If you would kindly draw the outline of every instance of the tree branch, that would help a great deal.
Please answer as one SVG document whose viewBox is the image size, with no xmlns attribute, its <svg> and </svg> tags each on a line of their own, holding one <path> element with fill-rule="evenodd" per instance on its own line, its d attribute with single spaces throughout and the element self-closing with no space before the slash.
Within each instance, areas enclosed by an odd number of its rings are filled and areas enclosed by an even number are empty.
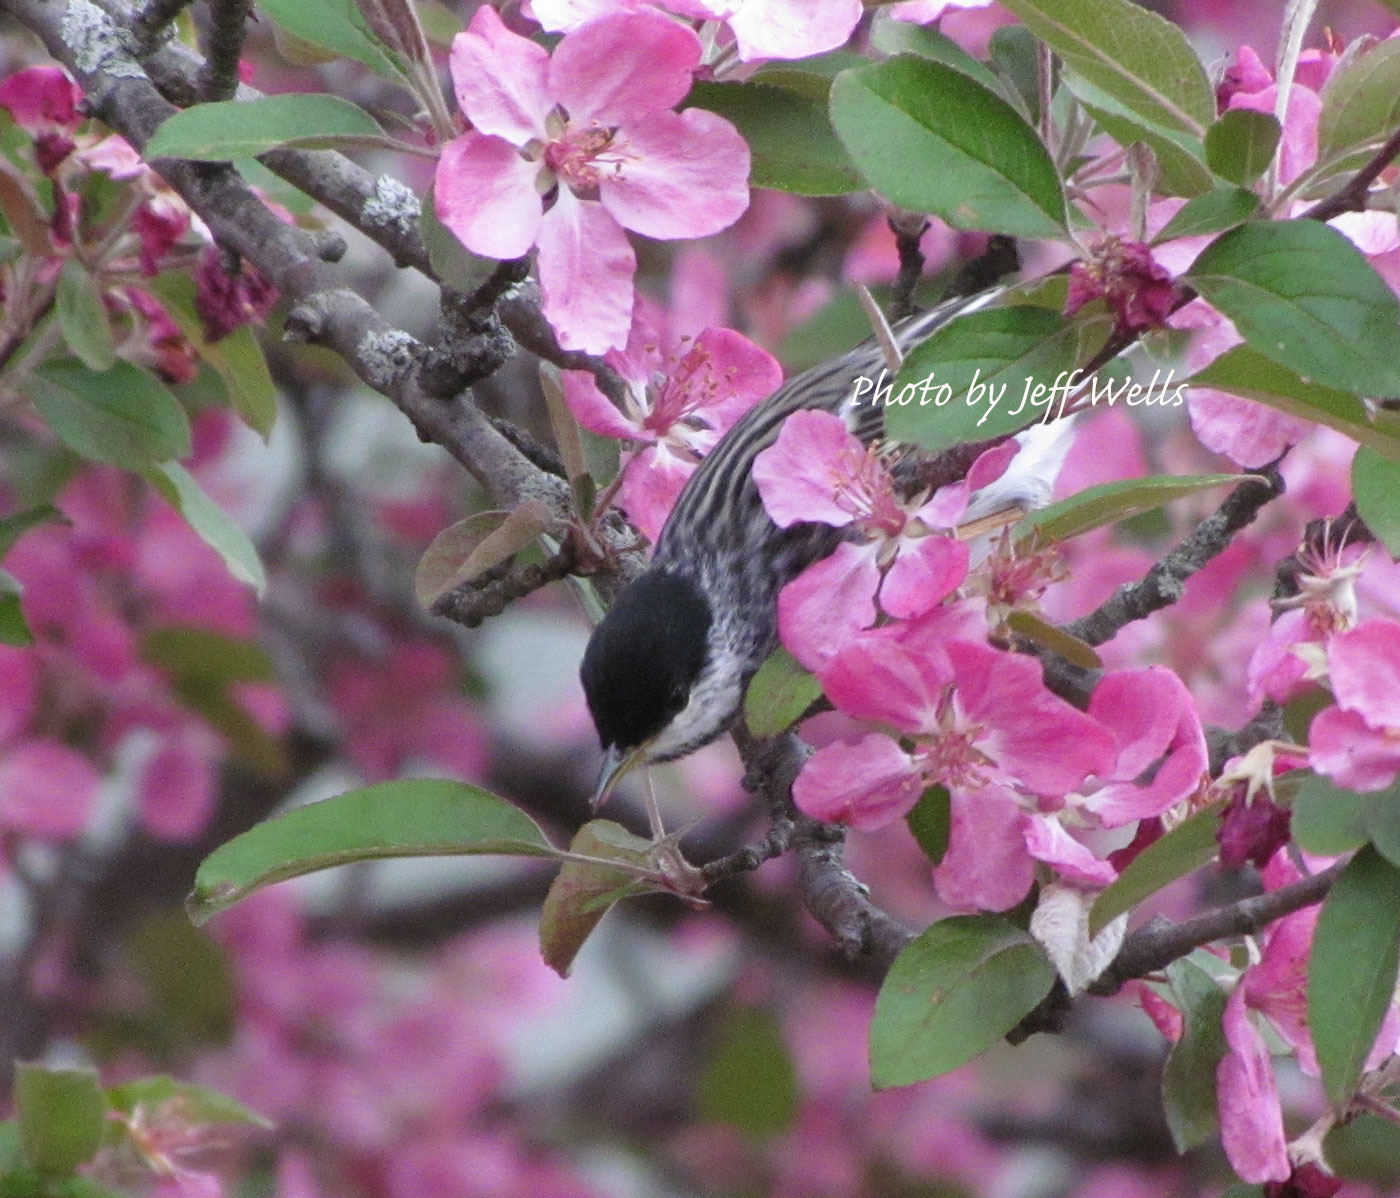
<svg viewBox="0 0 1400 1198">
<path fill-rule="evenodd" d="M 210 25 L 207 43 L 206 61 L 199 75 L 198 88 L 201 99 L 205 101 L 225 101 L 233 98 L 239 86 L 239 66 L 244 40 L 246 23 L 251 11 L 251 0 L 210 0 Z"/>
</svg>

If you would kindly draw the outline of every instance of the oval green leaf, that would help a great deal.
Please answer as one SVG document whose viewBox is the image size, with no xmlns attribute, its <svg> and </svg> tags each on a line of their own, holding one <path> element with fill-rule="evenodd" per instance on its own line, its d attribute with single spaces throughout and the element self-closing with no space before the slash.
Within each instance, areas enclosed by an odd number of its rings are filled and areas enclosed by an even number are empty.
<svg viewBox="0 0 1400 1198">
<path fill-rule="evenodd" d="M 808 671 L 785 649 L 780 647 L 763 664 L 750 682 L 745 698 L 745 719 L 751 734 L 760 738 L 776 736 L 796 722 L 821 695 L 821 687 L 814 675 Z"/>
<path fill-rule="evenodd" d="M 1054 162 L 1034 131 L 1005 99 L 961 72 L 943 64 L 910 56 L 900 56 L 881 63 L 839 74 L 831 91 L 831 121 L 852 160 L 875 190 L 894 203 L 914 211 L 936 214 L 955 228 L 990 230 L 1023 237 L 1052 238 L 1064 235 L 1066 218 L 1064 195 Z"/>
<path fill-rule="evenodd" d="M 1182 30 L 1157 14 L 1127 0 L 1004 0 L 1005 7 L 1011 10 L 1069 66 L 1139 116 L 1157 125 L 1201 138 L 1216 116 L 1215 93 L 1203 67 Z"/>
<path fill-rule="evenodd" d="M 1203 490 L 1232 485 L 1258 476 L 1234 473 L 1197 476 L 1161 476 L 1117 481 L 1093 486 L 1049 506 L 1030 513 L 1015 525 L 1015 534 L 1019 539 L 1036 533 L 1042 542 L 1058 542 L 1094 529 L 1132 518 Z"/>
<path fill-rule="evenodd" d="M 569 852 L 595 859 L 586 861 L 565 860 L 548 891 L 541 911 L 539 930 L 542 958 L 560 977 L 567 977 L 577 952 L 609 910 L 620 898 L 652 889 L 637 873 L 650 867 L 652 845 L 611 821 L 594 819 L 579 829 L 570 845 Z"/>
<path fill-rule="evenodd" d="M 215 850 L 198 868 L 194 890 L 185 903 L 197 925 L 264 886 L 341 864 L 392 857 L 494 854 L 555 857 L 556 852 L 530 817 L 489 792 L 467 784 L 441 779 L 424 779 L 381 783 L 300 807 L 258 825 Z"/>
<path fill-rule="evenodd" d="M 400 74 L 387 48 L 374 35 L 360 13 L 354 0 L 258 0 L 260 7 L 277 25 L 297 39 L 330 52 L 331 56 L 351 58 L 388 77 L 399 78 Z"/>
<path fill-rule="evenodd" d="M 95 278 L 75 259 L 69 259 L 60 272 L 55 299 L 56 311 L 65 342 L 79 360 L 93 371 L 105 371 L 111 368 L 117 359 L 109 320 Z"/>
<path fill-rule="evenodd" d="M 1056 973 L 1039 945 L 1025 932 L 997 915 L 955 916 L 933 924 L 904 949 L 892 965 L 879 992 L 870 1033 L 872 1084 L 878 1089 L 915 1083 L 947 1073 L 972 1059 L 1003 1037 L 1052 990 Z"/>
<path fill-rule="evenodd" d="M 1319 222 L 1300 219 L 1274 222 L 1251 222 L 1227 233 L 1206 248 L 1188 270 L 1185 281 L 1232 320 L 1249 347 L 1312 382 L 1376 398 L 1400 396 L 1400 302 L 1357 248 L 1342 234 Z"/>
<path fill-rule="evenodd" d="M 885 421 L 891 437 L 934 449 L 1013 432 L 1044 417 L 1047 405 L 1060 402 L 1065 391 L 1051 391 L 1058 383 L 1067 382 L 1077 363 L 1106 339 L 1112 319 L 1096 320 L 1085 308 L 1082 319 L 1067 321 L 1055 311 L 1029 306 L 1013 306 L 968 313 L 939 328 L 909 354 L 886 401 Z"/>
<path fill-rule="evenodd" d="M 1234 109 L 1226 112 L 1212 125 L 1205 138 L 1206 162 L 1219 177 L 1242 186 L 1249 186 L 1258 180 L 1268 168 L 1277 148 L 1281 132 L 1279 121 L 1270 114 L 1247 109 Z"/>
<path fill-rule="evenodd" d="M 826 104 L 787 87 L 754 82 L 736 84 L 698 82 L 692 87 L 685 104 L 713 111 L 733 122 L 748 144 L 752 155 L 751 185 L 811 196 L 844 194 L 862 189 L 865 183 L 834 133 Z"/>
<path fill-rule="evenodd" d="M 1318 123 L 1318 161 L 1326 164 L 1332 173 L 1361 165 L 1400 125 L 1400 41 L 1391 39 L 1379 42 L 1332 74 L 1322 92 L 1322 108 Z"/>
<path fill-rule="evenodd" d="M 1222 187 L 1190 199 L 1168 222 L 1153 240 L 1154 244 L 1164 243 L 1176 238 L 1211 234 L 1233 228 L 1248 219 L 1259 209 L 1259 199 L 1253 192 L 1237 187 Z"/>
<path fill-rule="evenodd" d="M 230 574 L 237 580 L 250 586 L 260 597 L 266 590 L 266 575 L 256 549 L 247 535 L 201 488 L 185 468 L 171 460 L 144 471 L 144 476 L 181 515 L 195 532 L 219 554 Z"/>
<path fill-rule="evenodd" d="M 1195 813 L 1142 851 L 1125 867 L 1119 877 L 1099 895 L 1090 912 L 1089 933 L 1093 938 L 1113 920 L 1164 887 L 1206 864 L 1215 857 L 1218 847 L 1216 838 L 1221 812 L 1220 805 L 1214 804 Z"/>
<path fill-rule="evenodd" d="M 95 1154 L 101 1142 L 105 1123 L 106 1103 L 94 1069 L 53 1068 L 20 1062 L 15 1065 L 15 1099 L 24 1151 L 29 1162 L 43 1173 L 54 1175 L 68 1174 Z"/>
<path fill-rule="evenodd" d="M 384 138 L 378 123 L 356 104 L 329 94 L 281 94 L 248 101 L 228 101 L 200 104 L 174 114 L 161 124 L 144 148 L 145 159 L 171 158 L 222 161 L 242 156 L 255 156 L 282 145 L 338 137 Z"/>
<path fill-rule="evenodd" d="M 1183 1153 L 1212 1139 L 1219 1127 L 1216 1082 L 1217 1067 L 1227 1048 L 1222 1025 L 1226 995 L 1214 979 L 1190 959 L 1180 959 L 1166 968 L 1183 1021 L 1183 1035 L 1171 1048 L 1162 1072 L 1162 1093 L 1164 1113 L 1177 1151 Z"/>
<path fill-rule="evenodd" d="M 790 1130 L 799 1108 L 800 1094 L 795 1066 L 780 1024 L 771 1011 L 759 1006 L 737 1005 L 726 1010 L 715 1045 L 699 1079 L 696 1096 L 701 1119 L 733 1127 L 761 1142 Z"/>
<path fill-rule="evenodd" d="M 1354 457 L 1352 467 L 1353 493 L 1358 512 L 1376 538 L 1382 542 L 1393 558 L 1400 559 L 1400 461 L 1390 460 L 1367 446 L 1362 446 Z"/>
<path fill-rule="evenodd" d="M 108 370 L 96 373 L 77 361 L 60 361 L 48 365 L 30 379 L 27 388 L 36 408 L 62 442 L 82 457 L 134 470 L 160 461 L 187 456 L 191 452 L 190 429 L 187 415 L 171 393 L 150 373 L 122 360 Z"/>
<path fill-rule="evenodd" d="M 1308 965 L 1307 1013 L 1327 1098 L 1337 1110 L 1343 1109 L 1354 1094 L 1364 1066 L 1394 996 L 1400 959 L 1400 870 L 1368 845 L 1357 852 L 1331 889 L 1319 915 Z"/>
<path fill-rule="evenodd" d="M 1291 804 L 1291 828 L 1294 839 L 1304 851 L 1321 856 L 1337 856 L 1351 851 L 1366 843 L 1367 837 L 1363 795 L 1337 787 L 1326 777 L 1310 774 L 1300 782 Z"/>
</svg>

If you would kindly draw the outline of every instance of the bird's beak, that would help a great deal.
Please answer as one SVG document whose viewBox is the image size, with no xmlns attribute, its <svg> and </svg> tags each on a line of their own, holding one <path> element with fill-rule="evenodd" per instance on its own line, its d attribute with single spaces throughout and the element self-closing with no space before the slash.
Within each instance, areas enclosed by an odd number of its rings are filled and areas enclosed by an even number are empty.
<svg viewBox="0 0 1400 1198">
<path fill-rule="evenodd" d="M 615 746 L 609 747 L 606 751 L 592 800 L 592 808 L 595 812 L 604 802 L 621 779 L 636 766 L 645 760 L 647 744 L 625 751 Z"/>
</svg>

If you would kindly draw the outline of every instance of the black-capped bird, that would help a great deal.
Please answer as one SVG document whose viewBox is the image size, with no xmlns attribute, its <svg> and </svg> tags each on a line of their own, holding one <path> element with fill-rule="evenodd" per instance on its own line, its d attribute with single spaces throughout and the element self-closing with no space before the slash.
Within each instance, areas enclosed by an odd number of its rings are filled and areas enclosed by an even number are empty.
<svg viewBox="0 0 1400 1198">
<path fill-rule="evenodd" d="M 581 666 L 581 682 L 605 755 L 594 803 L 601 802 L 620 778 L 638 763 L 676 760 L 718 738 L 739 711 L 748 681 L 777 645 L 777 596 L 784 585 L 837 547 L 847 530 L 807 522 L 782 530 L 768 516 L 751 473 L 756 455 L 773 444 L 786 416 L 803 409 L 836 412 L 855 435 L 868 444 L 884 436 L 883 406 L 854 400 L 857 377 L 876 377 L 886 361 L 874 338 L 839 357 L 795 376 L 746 413 L 718 442 L 687 481 L 659 537 L 648 569 L 623 589 L 590 639 Z M 1036 426 L 1019 435 L 1023 447 L 1005 475 L 975 495 L 968 519 L 1015 504 L 1043 506 L 1067 445 L 1066 422 Z M 968 298 L 958 297 L 900 323 L 892 330 L 901 352 L 906 352 L 951 318 L 988 304 L 1002 294 L 999 289 Z"/>
</svg>

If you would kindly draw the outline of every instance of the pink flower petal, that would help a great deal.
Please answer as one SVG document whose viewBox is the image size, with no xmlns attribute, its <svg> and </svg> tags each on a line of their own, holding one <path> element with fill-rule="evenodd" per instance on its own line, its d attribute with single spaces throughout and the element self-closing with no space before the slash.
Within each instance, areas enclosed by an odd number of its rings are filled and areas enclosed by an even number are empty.
<svg viewBox="0 0 1400 1198">
<path fill-rule="evenodd" d="M 665 111 L 652 113 L 619 129 L 617 145 L 627 159 L 619 172 L 604 174 L 599 184 L 600 199 L 622 226 L 656 239 L 683 239 L 707 236 L 728 227 L 748 208 L 750 153 L 746 142 L 729 121 L 709 111 L 692 108 L 680 113 Z"/>
<path fill-rule="evenodd" d="M 695 469 L 694 463 L 681 459 L 663 443 L 643 450 L 627 464 L 625 477 L 619 492 L 619 502 L 629 519 L 654 545 L 682 489 Z"/>
<path fill-rule="evenodd" d="M 942 862 L 934 868 L 933 877 L 939 896 L 952 907 L 964 911 L 1003 911 L 1022 901 L 1033 882 L 1033 861 L 1027 851 L 1021 831 L 1025 816 L 1010 792 L 993 784 L 974 791 L 952 790 L 950 840 Z"/>
<path fill-rule="evenodd" d="M 771 354 L 745 336 L 729 328 L 712 326 L 704 329 L 696 339 L 695 348 L 708 355 L 710 376 L 721 381 L 713 396 L 701 405 L 715 428 L 725 431 L 752 406 L 774 392 L 783 382 L 783 367 Z"/>
<path fill-rule="evenodd" d="M 38 654 L 33 650 L 0 645 L 0 746 L 5 745 L 28 729 L 31 721 L 37 713 L 40 694 L 40 664 Z"/>
<path fill-rule="evenodd" d="M 567 370 L 562 372 L 562 385 L 567 405 L 580 426 L 595 434 L 625 440 L 649 440 L 649 435 L 626 417 L 598 388 L 594 375 L 587 371 Z"/>
<path fill-rule="evenodd" d="M 1248 469 L 1264 466 L 1313 430 L 1310 423 L 1256 402 L 1205 387 L 1192 387 L 1188 393 L 1188 406 L 1193 430 L 1203 445 Z"/>
<path fill-rule="evenodd" d="M 554 207 L 545 215 L 538 237 L 538 271 L 543 293 L 543 310 L 563 348 L 597 354 L 625 345 L 631 323 L 636 258 L 625 234 L 599 203 L 579 200 L 566 188 L 561 187 Z"/>
<path fill-rule="evenodd" d="M 1105 774 L 1114 760 L 1114 741 L 1111 733 L 1099 723 L 1044 688 L 1040 663 L 1025 657 L 966 642 L 951 642 L 946 649 L 957 679 L 956 699 L 967 722 L 983 728 L 977 745 L 1031 792 L 1045 796 L 1063 796 L 1091 774 Z"/>
<path fill-rule="evenodd" d="M 621 125 L 675 105 L 688 93 L 703 50 L 695 32 L 653 9 L 613 14 L 592 22 L 565 36 L 556 48 L 549 66 L 549 94 L 565 107 L 572 125 Z"/>
<path fill-rule="evenodd" d="M 66 745 L 48 739 L 32 739 L 16 746 L 0 760 L 0 826 L 22 835 L 55 840 L 69 840 L 81 834 L 86 827 L 96 798 L 100 778 L 86 757 Z"/>
<path fill-rule="evenodd" d="M 854 743 L 836 743 L 823 747 L 808 760 L 792 786 L 793 800 L 806 815 L 824 822 L 841 822 L 863 831 L 878 829 L 901 817 L 916 805 L 924 790 L 923 774 L 896 742 L 881 734 L 869 734 Z"/>
<path fill-rule="evenodd" d="M 1339 706 L 1362 715 L 1373 728 L 1400 729 L 1400 622 L 1377 618 L 1365 621 L 1350 631 L 1333 638 L 1328 649 L 1329 681 Z"/>
<path fill-rule="evenodd" d="M 1097 858 L 1088 847 L 1073 838 L 1058 819 L 1051 816 L 1030 816 L 1024 821 L 1023 832 L 1026 847 L 1031 856 L 1052 866 L 1062 878 L 1086 886 L 1100 888 L 1110 885 L 1117 878 L 1117 872 L 1109 862 Z"/>
<path fill-rule="evenodd" d="M 498 137 L 470 133 L 448 142 L 443 148 L 434 183 L 434 197 L 438 217 L 470 251 L 490 257 L 504 259 L 520 257 L 528 251 L 540 234 L 543 207 L 535 182 L 540 172 L 539 164 L 522 157 L 510 143 Z"/>
<path fill-rule="evenodd" d="M 802 522 L 819 522 L 842 528 L 854 519 L 851 510 L 836 501 L 836 490 L 841 480 L 850 474 L 849 464 L 863 459 L 867 452 L 836 414 L 815 410 L 802 410 L 788 416 L 774 444 L 756 455 L 752 474 L 770 517 L 783 529 Z"/>
<path fill-rule="evenodd" d="M 33 66 L 16 72 L 0 83 L 0 105 L 8 109 L 16 124 L 32 137 L 44 134 L 73 131 L 80 122 L 76 106 L 83 96 L 82 90 L 57 66 Z"/>
<path fill-rule="evenodd" d="M 1218 1103 L 1223 1145 L 1231 1165 L 1242 1180 L 1251 1183 L 1286 1180 L 1291 1173 L 1275 1075 L 1270 1055 L 1261 1034 L 1248 1019 L 1243 988 L 1237 988 L 1226 1004 L 1223 1027 L 1229 1049 L 1217 1068 Z"/>
<path fill-rule="evenodd" d="M 727 19 L 736 39 L 740 58 L 745 61 L 764 58 L 799 59 L 833 50 L 845 44 L 862 14 L 861 0 L 741 0 L 741 3 L 710 6 L 721 10 L 733 10 Z"/>
<path fill-rule="evenodd" d="M 782 642 L 807 669 L 816 670 L 863 629 L 874 623 L 876 612 L 874 597 L 880 578 L 874 559 L 876 546 L 842 542 L 830 556 L 809 567 L 780 592 L 778 602 L 779 629 Z"/>
<path fill-rule="evenodd" d="M 154 838 L 175 841 L 189 840 L 203 830 L 213 812 L 217 793 L 214 746 L 200 743 L 203 737 L 182 738 L 177 736 L 161 746 L 143 766 L 137 779 L 138 809 L 142 825 Z"/>
<path fill-rule="evenodd" d="M 937 606 L 963 583 L 968 573 L 969 553 L 968 543 L 947 536 L 934 535 L 901 542 L 898 555 L 886 574 L 880 592 L 880 605 L 890 615 L 900 619 L 917 618 Z"/>
<path fill-rule="evenodd" d="M 944 689 L 952 682 L 952 670 L 940 646 L 926 656 L 915 655 L 904 645 L 888 637 L 874 635 L 857 638 L 838 652 L 819 673 L 823 690 L 837 709 L 854 718 L 888 723 L 906 734 L 925 731 L 935 727 Z"/>
<path fill-rule="evenodd" d="M 525 0 L 522 9 L 525 14 L 535 20 L 548 32 L 569 32 L 587 23 L 619 11 L 636 11 L 648 6 L 649 0 Z"/>
<path fill-rule="evenodd" d="M 488 4 L 478 7 L 468 28 L 453 39 L 449 64 L 460 108 L 478 132 L 503 138 L 520 147 L 535 137 L 546 137 L 545 118 L 553 106 L 547 84 L 549 54 L 542 46 L 507 29 L 494 8 Z"/>
<path fill-rule="evenodd" d="M 1309 763 L 1314 770 L 1331 778 L 1341 786 L 1355 791 L 1371 791 L 1383 789 L 1391 784 L 1400 770 L 1400 736 L 1371 728 L 1361 715 L 1333 706 L 1322 711 L 1312 721 L 1309 736 Z"/>
</svg>

